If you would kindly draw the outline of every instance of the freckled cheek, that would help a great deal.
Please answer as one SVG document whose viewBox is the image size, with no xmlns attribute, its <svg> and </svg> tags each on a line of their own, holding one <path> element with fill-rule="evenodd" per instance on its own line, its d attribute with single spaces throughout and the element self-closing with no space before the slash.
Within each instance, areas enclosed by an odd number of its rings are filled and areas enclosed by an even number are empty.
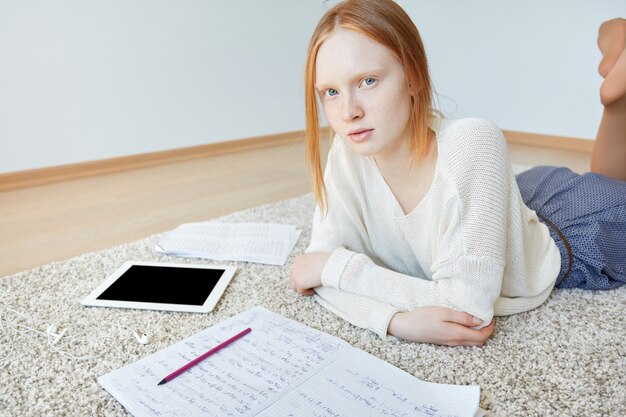
<svg viewBox="0 0 626 417">
<path fill-rule="evenodd" d="M 401 92 L 393 97 L 387 105 L 387 113 L 393 113 L 398 122 L 405 122 L 404 124 L 408 123 L 410 118 L 410 114 L 412 110 L 411 100 L 409 94 L 405 92 Z"/>
<path fill-rule="evenodd" d="M 401 111 L 403 110 L 401 105 L 397 102 L 395 97 L 378 97 L 375 99 L 369 100 L 365 109 L 366 118 L 377 121 L 378 123 L 383 122 L 390 122 L 396 119 L 402 115 Z"/>
<path fill-rule="evenodd" d="M 325 116 L 328 122 L 333 129 L 333 130 L 338 131 L 340 128 L 340 124 L 342 120 L 341 110 L 340 106 L 335 103 L 327 104 L 323 106 Z"/>
</svg>

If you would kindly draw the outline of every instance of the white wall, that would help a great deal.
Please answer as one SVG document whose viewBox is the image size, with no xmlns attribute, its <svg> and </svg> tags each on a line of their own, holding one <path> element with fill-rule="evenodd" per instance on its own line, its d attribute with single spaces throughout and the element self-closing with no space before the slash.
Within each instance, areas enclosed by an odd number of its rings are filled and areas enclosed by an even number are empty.
<svg viewBox="0 0 626 417">
<path fill-rule="evenodd" d="M 0 0 L 0 173 L 175 148 L 303 129 L 304 121 L 302 104 L 304 59 L 311 31 L 325 9 L 321 1 L 256 0 Z"/>
<path fill-rule="evenodd" d="M 56 0 L 0 0 L 0 173 L 134 154 L 303 129 L 302 76 L 306 45 L 316 22 L 326 8 L 322 0 Z M 505 129 L 578 137 L 593 138 L 601 110 L 596 95 L 601 80 L 595 71 L 600 56 L 594 43 L 598 24 L 604 19 L 626 13 L 624 0 L 471 0 L 399 0 L 420 27 L 430 58 L 432 72 L 443 110 L 450 116 L 480 115 L 491 119 Z"/>
<path fill-rule="evenodd" d="M 398 0 L 419 27 L 430 60 L 431 72 L 441 107 L 445 114 L 454 117 L 479 116 L 491 119 L 503 129 L 588 139 L 594 139 L 602 110 L 599 100 L 599 88 L 602 80 L 597 71 L 601 55 L 596 45 L 598 26 L 605 20 L 618 16 L 626 17 L 626 1 L 622 0 L 431 0 Z"/>
</svg>

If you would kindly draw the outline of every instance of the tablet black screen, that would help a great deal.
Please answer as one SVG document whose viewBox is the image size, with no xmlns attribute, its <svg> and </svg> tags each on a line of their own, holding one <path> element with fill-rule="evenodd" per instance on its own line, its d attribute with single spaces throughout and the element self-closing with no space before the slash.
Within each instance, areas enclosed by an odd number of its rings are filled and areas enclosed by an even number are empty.
<svg viewBox="0 0 626 417">
<path fill-rule="evenodd" d="M 133 265 L 101 294 L 96 298 L 102 300 L 129 301 L 138 302 L 195 305 L 202 306 L 225 270 L 194 268 Z"/>
</svg>

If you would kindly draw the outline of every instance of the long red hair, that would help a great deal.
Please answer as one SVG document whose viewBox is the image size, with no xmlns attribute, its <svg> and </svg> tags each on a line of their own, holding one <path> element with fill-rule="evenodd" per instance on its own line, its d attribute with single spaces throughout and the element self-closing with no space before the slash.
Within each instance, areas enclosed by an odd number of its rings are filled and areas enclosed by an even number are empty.
<svg viewBox="0 0 626 417">
<path fill-rule="evenodd" d="M 312 178 L 315 197 L 323 212 L 327 210 L 327 195 L 324 183 L 320 155 L 320 137 L 319 116 L 315 86 L 316 73 L 315 68 L 318 51 L 322 43 L 338 28 L 353 30 L 371 38 L 391 50 L 399 60 L 405 72 L 412 99 L 411 125 L 413 134 L 411 145 L 415 159 L 418 160 L 426 154 L 429 148 L 429 122 L 435 112 L 432 106 L 432 87 L 425 50 L 417 28 L 405 11 L 392 0 L 346 0 L 328 10 L 318 23 L 310 41 L 306 60 L 305 79 L 305 98 L 307 155 Z"/>
</svg>

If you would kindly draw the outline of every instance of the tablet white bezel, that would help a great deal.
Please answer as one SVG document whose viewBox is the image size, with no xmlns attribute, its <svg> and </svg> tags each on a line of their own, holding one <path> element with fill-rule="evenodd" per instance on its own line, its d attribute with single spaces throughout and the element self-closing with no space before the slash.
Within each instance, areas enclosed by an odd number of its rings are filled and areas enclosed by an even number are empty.
<svg viewBox="0 0 626 417">
<path fill-rule="evenodd" d="M 205 313 L 211 312 L 223 294 L 234 275 L 237 269 L 235 266 L 217 265 L 189 264 L 168 263 L 160 262 L 140 262 L 128 261 L 111 274 L 95 289 L 86 297 L 81 301 L 81 305 L 88 306 L 141 309 L 148 310 L 158 310 L 184 312 Z M 222 275 L 205 301 L 202 306 L 194 305 L 155 303 L 128 301 L 102 300 L 97 298 L 125 272 L 133 265 L 142 266 L 171 267 L 178 268 L 195 268 L 211 270 L 219 269 L 224 271 Z"/>
</svg>

